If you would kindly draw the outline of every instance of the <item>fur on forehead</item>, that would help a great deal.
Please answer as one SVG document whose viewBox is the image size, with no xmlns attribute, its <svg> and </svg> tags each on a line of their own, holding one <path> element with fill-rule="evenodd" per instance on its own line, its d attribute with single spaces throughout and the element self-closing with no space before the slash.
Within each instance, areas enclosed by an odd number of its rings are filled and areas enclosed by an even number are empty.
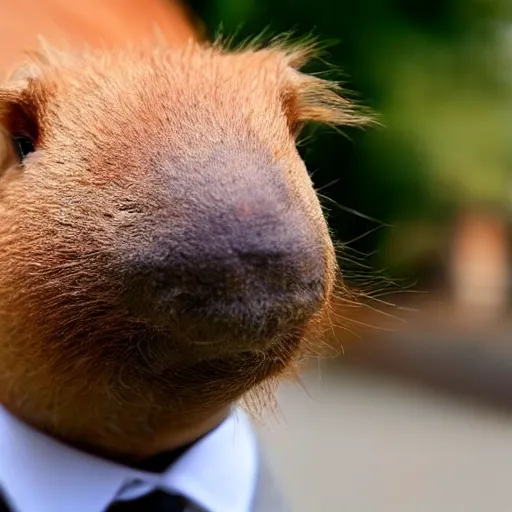
<svg viewBox="0 0 512 512">
<path fill-rule="evenodd" d="M 101 50 L 86 48 L 81 52 L 60 50 L 41 40 L 39 48 L 27 54 L 27 60 L 11 73 L 7 83 L 0 84 L 0 102 L 18 102 L 44 105 L 47 96 L 66 87 L 77 88 L 94 87 L 105 83 L 106 78 L 122 81 L 130 78 L 166 76 L 168 80 L 177 80 L 186 85 L 199 86 L 197 78 L 201 76 L 202 82 L 213 84 L 226 77 L 230 78 L 229 82 L 224 81 L 223 86 L 239 89 L 246 94 L 256 95 L 277 94 L 289 119 L 294 126 L 310 121 L 333 125 L 364 126 L 372 121 L 371 116 L 345 97 L 342 89 L 338 83 L 301 72 L 302 67 L 317 54 L 317 46 L 310 42 L 277 41 L 266 45 L 251 42 L 235 49 L 228 49 L 220 40 L 210 43 L 192 41 L 183 45 L 172 45 L 160 40 L 115 50 Z"/>
</svg>

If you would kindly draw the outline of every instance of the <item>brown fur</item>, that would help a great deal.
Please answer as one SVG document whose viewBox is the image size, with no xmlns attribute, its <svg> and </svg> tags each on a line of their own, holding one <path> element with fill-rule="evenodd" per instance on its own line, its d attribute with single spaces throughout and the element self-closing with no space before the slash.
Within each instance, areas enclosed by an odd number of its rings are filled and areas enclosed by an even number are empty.
<svg viewBox="0 0 512 512">
<path fill-rule="evenodd" d="M 328 318 L 336 271 L 333 246 L 309 176 L 295 148 L 295 138 L 301 124 L 308 121 L 350 125 L 366 122 L 338 92 L 334 84 L 301 73 L 298 68 L 311 56 L 308 46 L 248 47 L 234 51 L 195 42 L 177 45 L 160 41 L 127 49 L 60 52 L 45 46 L 0 86 L 0 123 L 3 127 L 0 152 L 0 401 L 33 424 L 63 438 L 101 452 L 121 454 L 150 452 L 167 431 L 189 432 L 256 388 L 270 390 L 277 376 L 293 375 L 297 363 L 317 350 L 322 329 L 329 326 Z M 194 201 L 193 170 L 203 166 L 224 147 L 233 170 L 233 184 L 246 178 L 238 170 L 250 163 L 267 159 L 275 166 L 308 230 L 322 237 L 318 256 L 326 261 L 323 303 L 299 330 L 290 330 L 268 345 L 252 348 L 234 337 L 221 346 L 195 348 L 191 342 L 167 343 L 166 330 L 131 312 L 122 299 L 126 284 L 114 270 L 119 267 L 119 255 L 150 235 L 171 214 L 177 226 L 194 226 L 194 210 L 168 210 L 167 187 L 187 187 L 186 176 L 173 185 L 154 172 L 155 162 L 163 155 L 192 173 L 188 194 Z M 8 134 L 26 134 L 35 140 L 36 149 L 20 167 L 12 153 Z M 229 189 L 217 190 L 213 177 L 210 186 L 220 197 L 231 194 Z"/>
</svg>

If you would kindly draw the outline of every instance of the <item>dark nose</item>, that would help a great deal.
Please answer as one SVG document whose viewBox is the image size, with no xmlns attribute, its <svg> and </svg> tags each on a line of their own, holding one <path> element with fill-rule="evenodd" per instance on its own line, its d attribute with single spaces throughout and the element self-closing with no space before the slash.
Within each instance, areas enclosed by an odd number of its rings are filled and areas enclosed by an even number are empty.
<svg viewBox="0 0 512 512">
<path fill-rule="evenodd" d="M 170 327 L 179 336 L 186 336 L 190 342 L 228 341 L 242 343 L 265 344 L 300 327 L 317 311 L 324 301 L 326 276 L 324 243 L 320 233 L 305 214 L 264 196 L 253 193 L 251 198 L 234 201 L 228 206 L 213 208 L 196 216 L 178 235 L 174 229 L 165 236 L 158 236 L 154 246 L 137 262 L 146 270 L 139 275 L 136 295 L 140 299 L 132 304 L 138 313 L 158 324 Z"/>
</svg>

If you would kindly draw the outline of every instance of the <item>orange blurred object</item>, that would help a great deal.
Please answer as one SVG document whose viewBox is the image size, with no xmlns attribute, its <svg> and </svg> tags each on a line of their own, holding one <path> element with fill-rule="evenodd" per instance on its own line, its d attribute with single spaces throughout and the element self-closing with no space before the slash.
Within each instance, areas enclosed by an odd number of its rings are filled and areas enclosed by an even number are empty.
<svg viewBox="0 0 512 512">
<path fill-rule="evenodd" d="M 504 218 L 497 214 L 478 212 L 466 212 L 460 215 L 455 231 L 452 248 L 451 269 L 452 285 L 456 303 L 459 307 L 471 314 L 466 318 L 470 320 L 475 313 L 479 317 L 501 315 L 508 304 L 509 284 L 510 280 L 508 227 Z"/>
<path fill-rule="evenodd" d="M 172 42 L 183 42 L 196 35 L 191 15 L 178 0 L 0 0 L 0 71 L 8 71 L 23 58 L 23 52 L 36 47 L 38 35 L 56 46 L 65 44 L 80 48 L 84 43 L 93 46 L 113 46 L 146 39 L 154 34 L 156 26 Z"/>
</svg>

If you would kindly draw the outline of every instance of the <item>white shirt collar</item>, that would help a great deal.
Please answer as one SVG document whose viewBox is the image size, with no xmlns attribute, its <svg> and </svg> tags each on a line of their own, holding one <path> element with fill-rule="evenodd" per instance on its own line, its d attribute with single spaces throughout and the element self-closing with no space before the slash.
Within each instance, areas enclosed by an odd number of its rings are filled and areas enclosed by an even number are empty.
<svg viewBox="0 0 512 512">
<path fill-rule="evenodd" d="M 157 474 L 140 471 L 84 453 L 53 439 L 21 422 L 0 406 L 0 487 L 15 512 L 103 512 L 127 484 L 140 479 L 146 484 L 180 493 L 195 505 L 208 512 L 250 512 L 258 471 L 258 453 L 256 439 L 248 419 L 242 411 L 236 410 L 218 427 L 194 445 L 163 474 Z"/>
</svg>

